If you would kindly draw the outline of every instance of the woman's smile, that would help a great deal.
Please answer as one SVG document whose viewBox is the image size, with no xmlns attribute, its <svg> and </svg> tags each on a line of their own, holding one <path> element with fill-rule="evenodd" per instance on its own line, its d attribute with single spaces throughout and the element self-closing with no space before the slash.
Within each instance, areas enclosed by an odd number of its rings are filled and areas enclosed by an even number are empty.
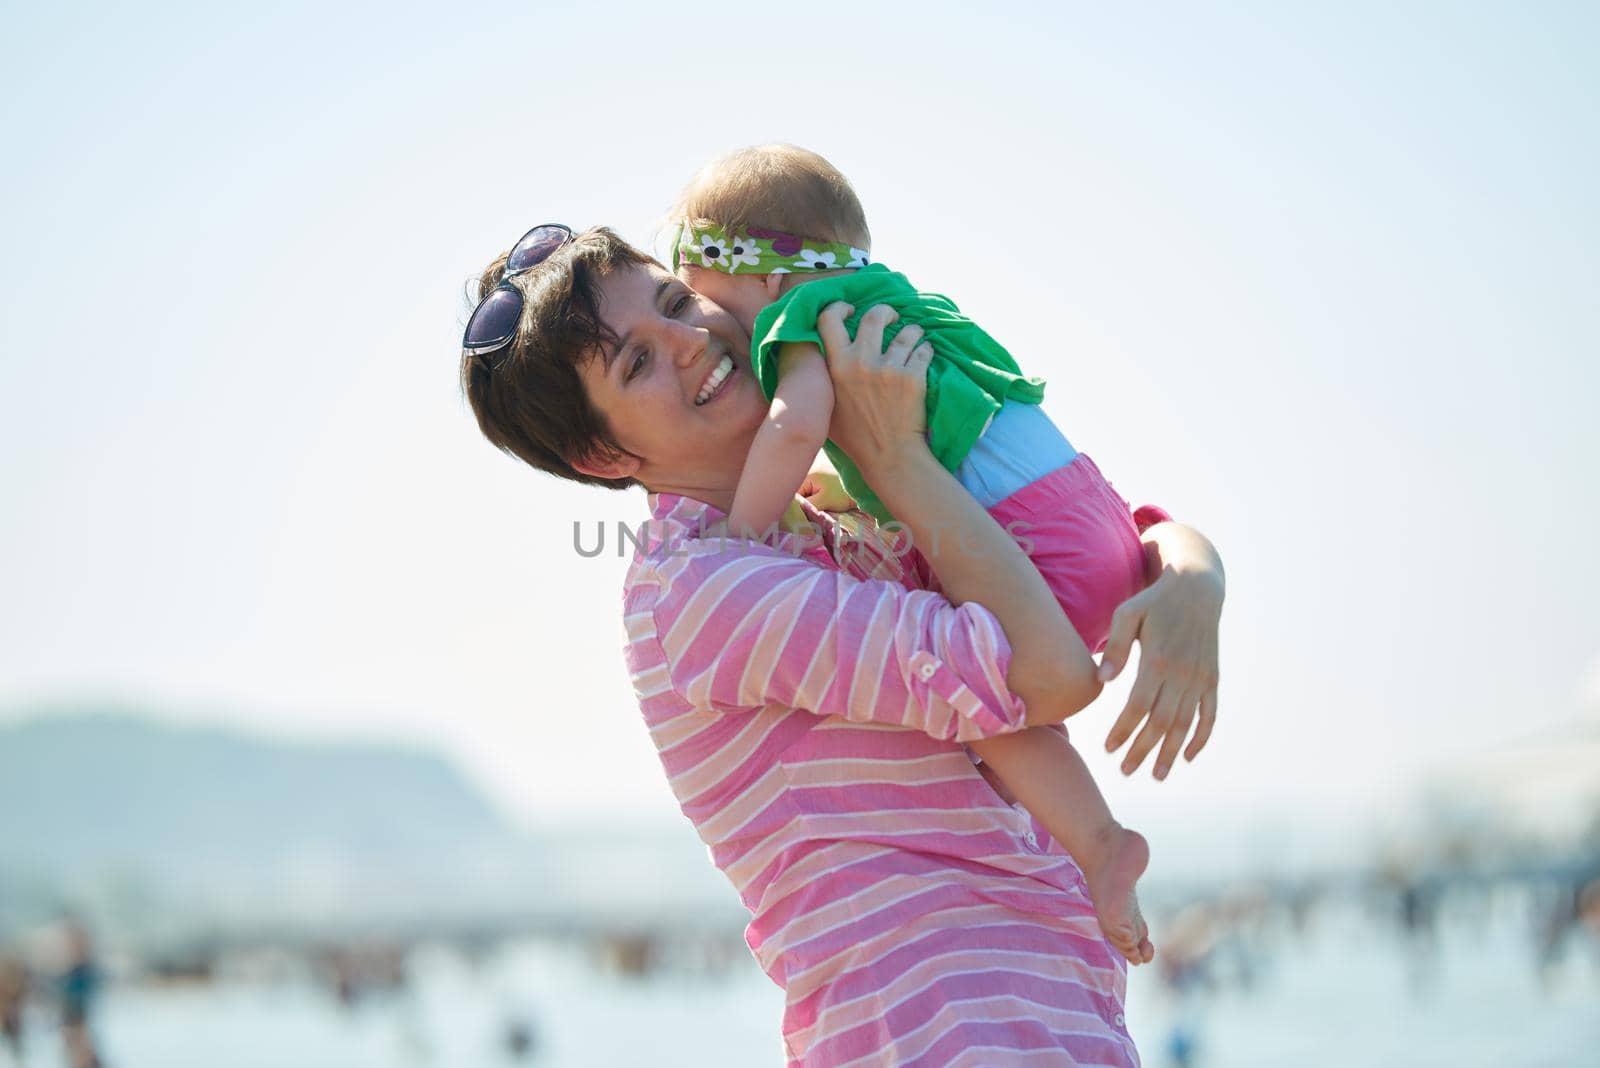
<svg viewBox="0 0 1600 1068">
<path fill-rule="evenodd" d="M 696 406 L 703 406 L 722 394 L 728 381 L 737 370 L 731 355 L 725 353 L 715 364 L 700 386 L 694 401 Z"/>
</svg>

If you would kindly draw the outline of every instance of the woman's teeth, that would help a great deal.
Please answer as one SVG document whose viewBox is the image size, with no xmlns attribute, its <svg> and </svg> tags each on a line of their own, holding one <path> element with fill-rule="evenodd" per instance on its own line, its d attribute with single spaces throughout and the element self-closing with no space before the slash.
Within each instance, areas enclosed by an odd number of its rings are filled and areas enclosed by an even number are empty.
<svg viewBox="0 0 1600 1068">
<path fill-rule="evenodd" d="M 734 369 L 734 365 L 731 357 L 724 355 L 701 387 L 694 402 L 697 406 L 702 405 L 719 393 L 723 385 Z"/>
</svg>

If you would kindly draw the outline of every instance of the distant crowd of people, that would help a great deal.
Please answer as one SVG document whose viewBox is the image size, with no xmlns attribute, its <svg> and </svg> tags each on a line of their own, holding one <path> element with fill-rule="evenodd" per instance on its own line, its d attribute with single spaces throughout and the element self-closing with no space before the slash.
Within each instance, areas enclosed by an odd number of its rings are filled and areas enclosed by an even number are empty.
<svg viewBox="0 0 1600 1068">
<path fill-rule="evenodd" d="M 69 917 L 38 933 L 34 953 L 26 955 L 0 947 L 0 1067 L 25 1063 L 29 1000 L 37 999 L 52 1008 L 68 1068 L 102 1068 L 103 1063 L 91 1029 L 92 1010 L 101 978 L 88 928 L 83 922 Z"/>
<path fill-rule="evenodd" d="M 1307 941 L 1317 912 L 1336 899 L 1349 900 L 1347 892 L 1312 883 L 1286 889 L 1242 889 L 1191 902 L 1169 912 L 1158 925 L 1161 935 L 1156 963 L 1163 993 L 1171 1009 L 1162 1051 L 1170 1068 L 1192 1068 L 1211 1063 L 1204 1055 L 1207 1018 L 1213 996 L 1228 991 L 1250 991 L 1269 969 L 1284 939 L 1297 944 Z M 1483 882 L 1460 876 L 1427 875 L 1390 868 L 1361 892 L 1371 922 L 1392 932 L 1402 953 L 1412 996 L 1425 1000 L 1438 982 L 1441 915 L 1448 905 L 1458 916 L 1484 910 L 1490 889 L 1509 885 L 1500 879 Z M 1527 893 L 1532 915 L 1529 961 L 1540 983 L 1549 988 L 1572 976 L 1560 967 L 1570 953 L 1587 954 L 1600 967 L 1600 869 L 1511 880 Z"/>
<path fill-rule="evenodd" d="M 1305 940 L 1321 906 L 1348 895 L 1331 887 L 1308 884 L 1293 888 L 1237 890 L 1170 910 L 1161 918 L 1157 968 L 1164 993 L 1173 1007 L 1162 1052 L 1173 1068 L 1194 1068 L 1203 1063 L 1207 1014 L 1212 995 L 1229 990 L 1249 990 L 1270 967 L 1276 944 Z M 31 935 L 24 950 L 0 942 L 0 1068 L 42 1064 L 37 1050 L 28 1058 L 28 1028 L 59 1029 L 59 1046 L 66 1068 L 103 1068 L 104 1063 L 90 1024 L 102 976 L 89 930 L 82 921 L 69 917 Z M 1402 944 L 1414 995 L 1424 998 L 1435 981 L 1439 917 L 1447 904 L 1458 918 L 1490 888 L 1486 885 L 1390 872 L 1366 887 L 1371 919 L 1393 930 Z M 1566 878 L 1545 878 L 1522 884 L 1534 909 L 1529 961 L 1544 984 L 1560 983 L 1568 953 L 1589 951 L 1600 964 L 1600 873 L 1586 871 Z M 682 973 L 721 976 L 738 963 L 740 941 L 683 932 L 633 930 L 593 933 L 588 940 L 594 967 L 619 979 L 634 981 Z M 402 942 L 324 946 L 310 953 L 314 974 L 341 1006 L 352 1011 L 368 1001 L 407 1000 L 409 944 Z M 541 1043 L 531 1014 L 508 1013 L 496 1041 L 506 1059 L 519 1062 L 536 1057 Z M 477 958 L 494 951 L 488 943 L 468 947 Z M 201 969 L 209 981 L 216 962 L 208 957 Z"/>
</svg>

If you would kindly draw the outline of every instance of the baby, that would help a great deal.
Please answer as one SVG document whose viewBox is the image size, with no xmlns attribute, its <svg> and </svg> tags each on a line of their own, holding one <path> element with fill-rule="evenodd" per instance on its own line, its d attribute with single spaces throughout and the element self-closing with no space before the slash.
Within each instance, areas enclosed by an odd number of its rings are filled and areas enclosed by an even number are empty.
<svg viewBox="0 0 1600 1068">
<path fill-rule="evenodd" d="M 944 296 L 919 292 L 904 276 L 870 261 L 870 237 L 863 210 L 847 180 L 821 156 L 792 146 L 772 145 L 734 152 L 708 164 L 684 191 L 670 218 L 678 227 L 673 264 L 684 281 L 734 315 L 751 336 L 751 366 L 772 406 L 745 463 L 727 524 L 730 531 L 766 531 L 783 517 L 820 450 L 825 449 L 849 495 L 882 523 L 893 519 L 847 455 L 826 439 L 834 396 L 815 327 L 820 310 L 838 300 L 854 307 L 846 327 L 854 335 L 861 313 L 880 303 L 899 313 L 885 340 L 912 323 L 920 327 L 934 349 L 925 392 L 930 451 L 1026 550 L 1091 652 L 1103 648 L 1115 607 L 1144 587 L 1144 553 L 1133 514 L 1087 456 L 1077 452 L 1039 407 L 1045 383 L 1023 375 L 1011 355 Z M 1063 728 L 1038 727 L 969 744 L 1081 868 L 1105 937 L 1133 964 L 1148 962 L 1154 954 L 1134 890 L 1149 861 L 1146 840 L 1117 822 Z"/>
</svg>

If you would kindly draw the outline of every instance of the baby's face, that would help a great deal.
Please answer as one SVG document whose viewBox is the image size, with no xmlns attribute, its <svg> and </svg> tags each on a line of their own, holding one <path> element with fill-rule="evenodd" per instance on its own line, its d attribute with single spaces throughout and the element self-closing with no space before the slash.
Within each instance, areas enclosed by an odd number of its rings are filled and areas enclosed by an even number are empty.
<svg viewBox="0 0 1600 1068">
<path fill-rule="evenodd" d="M 733 275 L 684 263 L 677 271 L 678 277 L 692 289 L 709 299 L 734 316 L 747 335 L 752 333 L 756 317 L 771 301 L 765 275 Z"/>
</svg>

